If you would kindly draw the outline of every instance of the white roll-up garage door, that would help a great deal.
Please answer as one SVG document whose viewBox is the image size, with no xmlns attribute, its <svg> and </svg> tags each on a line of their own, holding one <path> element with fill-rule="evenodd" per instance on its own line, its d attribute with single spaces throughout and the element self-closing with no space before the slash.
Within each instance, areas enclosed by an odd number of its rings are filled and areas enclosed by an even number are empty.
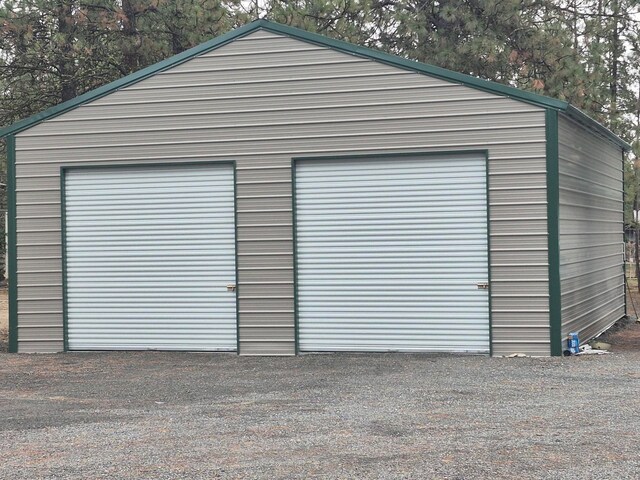
<svg viewBox="0 0 640 480">
<path fill-rule="evenodd" d="M 64 185 L 66 264 L 66 289 L 68 348 L 72 350 L 153 349 L 164 350 L 236 350 L 236 293 L 226 288 L 235 283 L 234 171 L 231 164 L 199 165 L 73 169 L 66 171 Z"/>
<path fill-rule="evenodd" d="M 303 351 L 418 351 L 489 352 L 489 304 L 486 286 L 488 278 L 487 204 L 486 193 L 486 158 L 480 154 L 340 160 L 303 160 L 297 162 L 295 185 L 299 349 Z"/>
</svg>

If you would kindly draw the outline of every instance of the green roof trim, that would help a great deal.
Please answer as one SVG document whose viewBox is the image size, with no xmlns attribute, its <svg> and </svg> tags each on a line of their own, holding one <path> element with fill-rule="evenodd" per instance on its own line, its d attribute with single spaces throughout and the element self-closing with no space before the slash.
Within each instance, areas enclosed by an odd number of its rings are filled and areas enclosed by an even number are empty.
<svg viewBox="0 0 640 480">
<path fill-rule="evenodd" d="M 174 56 L 46 110 L 0 130 L 0 138 L 22 131 L 50 118 L 60 115 L 81 105 L 97 99 L 163 71 L 178 65 L 192 58 L 220 47 L 232 41 L 261 29 L 351 54 L 378 61 L 400 68 L 458 83 L 498 95 L 562 112 L 584 126 L 597 132 L 624 149 L 630 150 L 631 146 L 609 130 L 567 102 L 540 95 L 490 81 L 451 71 L 443 68 L 414 61 L 375 50 L 281 24 L 265 20 L 257 20 Z"/>
<path fill-rule="evenodd" d="M 22 120 L 0 130 L 0 138 L 25 130 L 43 121 L 62 114 L 75 108 L 143 80 L 165 70 L 176 66 L 197 56 L 222 46 L 236 39 L 258 30 L 261 26 L 258 21 L 246 25 L 169 58 L 95 89 Z"/>
</svg>

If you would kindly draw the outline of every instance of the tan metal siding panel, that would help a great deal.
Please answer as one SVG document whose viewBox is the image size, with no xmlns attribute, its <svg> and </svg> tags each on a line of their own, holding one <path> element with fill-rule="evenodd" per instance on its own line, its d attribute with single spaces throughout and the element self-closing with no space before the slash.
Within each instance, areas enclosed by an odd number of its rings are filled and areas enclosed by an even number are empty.
<svg viewBox="0 0 640 480">
<path fill-rule="evenodd" d="M 292 267 L 281 267 L 276 269 L 260 268 L 240 268 L 238 272 L 238 283 L 244 286 L 246 283 L 255 284 L 269 284 L 273 282 L 277 283 L 284 282 L 289 282 L 293 285 L 292 274 Z"/>
<path fill-rule="evenodd" d="M 242 292 L 241 296 L 244 298 L 270 297 L 291 298 L 294 293 L 294 287 L 293 282 L 286 282 L 278 283 L 267 280 L 260 282 L 256 282 L 244 283 L 242 286 Z"/>
<path fill-rule="evenodd" d="M 285 339 L 280 338 L 276 339 L 260 340 L 244 340 L 240 347 L 243 348 L 242 355 L 249 356 L 290 356 L 295 354 L 295 346 L 290 337 L 293 328 L 289 328 L 289 337 Z M 263 338 L 267 336 L 267 334 L 263 333 Z M 242 337 L 242 327 L 241 328 L 240 334 Z M 267 333 L 271 328 L 266 328 Z"/>
<path fill-rule="evenodd" d="M 286 195 L 280 196 L 275 195 L 271 196 L 246 196 L 237 198 L 237 206 L 238 210 L 262 210 L 267 202 L 271 208 L 278 209 L 284 209 L 291 208 L 291 195 Z"/>
<path fill-rule="evenodd" d="M 541 279 L 526 278 L 528 279 L 508 280 L 495 280 L 491 283 L 495 289 L 499 289 L 504 284 L 508 284 L 509 291 L 508 295 L 523 297 L 528 297 L 529 295 L 540 296 L 547 296 L 548 290 L 545 279 L 539 280 Z M 519 316 L 517 319 L 515 318 L 511 320 L 515 321 L 520 320 Z"/>
<path fill-rule="evenodd" d="M 198 100 L 215 100 L 241 96 L 245 98 L 263 98 L 267 96 L 282 96 L 301 97 L 317 94 L 317 90 L 325 89 L 327 93 L 335 94 L 341 92 L 347 93 L 355 92 L 378 91 L 383 88 L 387 91 L 392 91 L 409 88 L 419 90 L 431 88 L 444 92 L 459 88 L 454 84 L 443 82 L 425 87 L 424 82 L 407 72 L 395 70 L 387 73 L 378 72 L 367 74 L 360 74 L 358 84 L 354 86 L 353 79 L 340 74 L 324 77 L 292 81 L 290 79 L 284 84 L 281 79 L 258 79 L 247 77 L 231 85 L 224 77 L 220 82 L 213 81 L 201 82 L 194 85 L 186 85 L 178 86 L 174 84 L 160 85 L 152 90 L 158 97 L 151 104 L 165 104 L 175 102 L 192 102 Z M 108 99 L 98 100 L 103 105 L 149 103 L 148 96 L 151 89 L 147 87 L 143 90 L 128 89 L 114 102 Z M 387 87 L 380 87 L 380 82 L 386 78 L 393 79 L 393 86 Z M 298 61 L 291 55 L 280 54 L 283 62 L 290 61 Z M 218 71 L 213 66 L 211 72 Z"/>
<path fill-rule="evenodd" d="M 270 325 L 266 328 L 262 325 L 258 325 L 254 326 L 240 326 L 240 334 L 245 342 L 251 342 L 256 341 L 263 342 L 274 342 L 289 343 L 290 332 L 292 325 L 276 326 Z"/>
<path fill-rule="evenodd" d="M 521 279 L 532 281 L 542 281 L 548 278 L 548 265 L 531 265 L 525 266 L 496 264 L 493 260 L 491 264 L 492 286 L 493 286 L 492 293 L 510 293 L 510 284 Z M 505 280 L 505 285 L 500 285 L 492 279 Z M 497 326 L 493 324 L 494 328 Z"/>
<path fill-rule="evenodd" d="M 55 216 L 58 212 L 59 203 L 42 203 L 32 204 L 28 203 L 26 204 L 20 204 L 20 208 L 16 210 L 17 217 L 31 217 L 39 215 L 51 216 Z"/>
<path fill-rule="evenodd" d="M 368 130 L 363 126 L 367 132 L 342 134 L 291 135 L 276 137 L 256 135 L 251 138 L 235 138 L 232 134 L 225 139 L 217 138 L 190 144 L 187 139 L 180 143 L 136 142 L 125 145 L 121 144 L 95 146 L 82 148 L 78 145 L 63 149 L 41 147 L 37 150 L 21 150 L 23 161 L 43 165 L 55 163 L 64 163 L 69 165 L 86 163 L 88 157 L 121 162 L 143 160 L 157 160 L 174 161 L 179 158 L 188 159 L 226 159 L 235 157 L 239 161 L 247 156 L 265 153 L 294 154 L 303 156 L 338 153 L 355 149 L 365 152 L 385 152 L 403 150 L 419 141 L 420 148 L 428 148 L 432 150 L 475 149 L 480 145 L 487 147 L 511 145 L 517 147 L 536 149 L 545 142 L 544 133 L 533 135 L 536 129 L 522 131 L 508 130 L 457 132 L 431 132 L 426 129 L 415 129 L 400 133 Z M 533 181 L 542 175 L 531 175 L 529 179 L 514 176 L 512 185 L 502 176 L 496 178 L 496 182 L 510 188 L 528 187 L 527 180 Z M 52 188 L 51 179 L 46 179 L 41 188 Z"/>
<path fill-rule="evenodd" d="M 21 244 L 23 243 L 17 245 L 17 259 L 26 258 L 32 258 L 36 257 L 45 258 L 59 258 L 61 255 L 61 246 L 54 244 Z"/>
<path fill-rule="evenodd" d="M 492 215 L 495 220 L 499 219 L 503 220 L 515 217 L 538 218 L 546 216 L 546 205 L 541 202 L 537 203 L 530 202 L 532 203 L 524 203 L 520 205 L 508 204 L 495 204 L 491 205 Z"/>
<path fill-rule="evenodd" d="M 151 115 L 166 114 L 168 109 L 174 114 L 195 114 L 223 110 L 256 110 L 265 109 L 272 105 L 289 101 L 295 101 L 297 109 L 326 108 L 330 106 L 352 105 L 360 103 L 374 103 L 380 101 L 380 96 L 384 95 L 390 103 L 406 103 L 408 96 L 420 96 L 420 104 L 433 104 L 437 105 L 448 102 L 464 102 L 476 99 L 476 92 L 464 87 L 460 86 L 455 88 L 447 87 L 430 88 L 424 87 L 420 89 L 405 87 L 394 90 L 387 88 L 380 88 L 376 90 L 362 91 L 333 92 L 329 90 L 307 95 L 280 95 L 270 94 L 228 96 L 224 97 L 199 100 L 182 101 L 173 103 L 154 103 L 144 104 L 144 115 Z M 141 107 L 141 103 L 127 104 L 120 105 L 90 106 L 86 105 L 70 112 L 79 115 L 82 110 L 87 109 L 82 115 L 92 116 L 99 110 L 106 116 L 128 116 L 138 114 Z M 262 72 L 256 71 L 247 74 L 259 76 Z M 234 78 L 228 78 L 229 82 L 233 82 Z"/>
<path fill-rule="evenodd" d="M 293 282 L 290 160 L 294 156 L 473 149 L 489 149 L 491 221 L 491 242 L 496 251 L 492 269 L 494 295 L 516 295 L 525 301 L 527 289 L 544 296 L 547 292 L 544 252 L 500 256 L 501 249 L 544 248 L 546 237 L 546 196 L 544 111 L 538 107 L 411 72 L 270 33 L 258 32 L 27 130 L 17 135 L 17 204 L 22 219 L 18 221 L 18 242 L 28 247 L 26 257 L 18 261 L 18 286 L 61 283 L 60 259 L 39 260 L 38 244 L 60 244 L 59 206 L 59 171 L 60 165 L 171 162 L 220 159 L 237 161 L 239 271 L 239 295 L 269 297 L 264 299 L 240 299 L 240 326 L 260 325 L 240 347 L 243 354 L 290 354 L 294 352 L 293 297 L 291 289 L 274 282 Z M 495 355 L 521 351 L 541 355 L 548 355 L 548 318 L 546 312 L 517 312 L 507 305 L 508 312 L 494 312 Z M 25 328 L 20 341 L 20 351 L 59 350 L 62 346 L 62 330 L 53 338 Z M 51 323 L 62 325 L 62 314 L 51 314 Z M 286 324 L 288 329 L 271 332 L 271 325 Z M 204 91 L 207 100 L 192 101 Z M 516 317 L 524 326 L 513 327 Z M 538 333 L 530 336 L 526 325 Z"/>
<path fill-rule="evenodd" d="M 62 350 L 62 344 L 60 338 L 62 338 L 62 328 L 50 335 L 39 332 L 34 329 L 30 329 L 27 332 L 18 325 L 19 335 L 23 337 L 19 341 L 19 352 L 36 353 L 47 353 L 58 352 Z"/>
<path fill-rule="evenodd" d="M 239 226 L 244 226 L 266 224 L 285 224 L 291 222 L 291 210 L 285 211 L 279 211 L 267 209 L 267 210 L 260 212 L 238 212 L 238 222 Z"/>
<path fill-rule="evenodd" d="M 523 201 L 518 199 L 526 199 L 532 202 L 546 202 L 546 188 L 534 187 L 522 187 L 514 188 L 507 186 L 506 187 L 494 188 L 492 190 L 491 202 L 496 202 L 505 203 L 509 205 L 517 205 Z M 544 233 L 546 234 L 546 229 Z"/>
<path fill-rule="evenodd" d="M 143 108 L 115 117 L 102 116 L 98 119 L 88 115 L 72 121 L 62 117 L 54 118 L 47 121 L 47 129 L 43 131 L 27 130 L 20 135 L 37 137 L 60 134 L 64 136 L 108 131 L 120 133 L 131 131 L 175 131 L 199 129 L 224 128 L 231 124 L 246 127 L 258 127 L 262 125 L 318 125 L 335 123 L 365 122 L 383 119 L 406 119 L 421 118 L 425 120 L 440 119 L 457 119 L 462 121 L 481 118 L 494 120 L 502 118 L 506 110 L 511 115 L 536 112 L 537 108 L 519 103 L 515 109 L 513 100 L 498 97 L 486 98 L 463 102 L 448 102 L 445 109 L 438 108 L 442 102 L 426 101 L 416 97 L 393 103 L 380 99 L 367 103 L 332 105 L 321 105 L 313 108 L 301 107 L 296 104 L 286 104 L 278 103 L 268 108 L 259 109 L 255 108 L 223 110 L 218 108 L 209 112 L 196 112 L 186 111 L 179 113 L 174 107 L 161 115 L 148 115 Z M 407 105 L 430 106 L 432 111 L 412 112 L 407 111 Z M 361 81 L 360 77 L 353 73 L 348 75 L 352 81 Z M 526 158 L 526 154 L 516 157 L 509 157 L 515 160 Z M 382 77 L 381 81 L 389 82 L 388 78 Z M 256 159 L 254 163 L 260 163 L 261 159 Z"/>
<path fill-rule="evenodd" d="M 19 259 L 17 271 L 18 275 L 23 272 L 29 272 L 33 273 L 38 272 L 47 272 L 52 271 L 61 272 L 62 264 L 61 257 L 53 258 L 43 258 L 39 256 L 35 256 L 31 258 L 25 258 Z M 60 232 L 50 232 L 44 231 L 41 235 L 42 237 L 53 236 L 60 236 Z M 20 234 L 19 230 L 17 234 Z"/>
<path fill-rule="evenodd" d="M 624 315 L 623 240 L 622 165 L 622 154 L 620 148 L 593 134 L 565 117 L 560 116 L 559 123 L 560 220 L 560 259 L 562 326 L 561 332 L 563 343 L 570 332 L 578 332 L 583 342 L 600 333 Z"/>
<path fill-rule="evenodd" d="M 266 224 L 260 225 L 238 225 L 238 232 L 237 230 L 238 239 L 242 241 L 249 241 L 270 240 L 284 238 L 292 238 L 292 227 L 290 221 L 286 224 L 282 225 L 270 225 Z"/>
<path fill-rule="evenodd" d="M 113 132 L 84 129 L 83 137 L 87 137 L 83 144 L 82 148 L 105 145 L 111 146 L 113 135 L 117 132 L 120 146 L 130 144 L 196 142 L 205 143 L 209 141 L 218 142 L 231 138 L 242 140 L 253 140 L 257 137 L 255 128 L 260 126 L 260 136 L 289 138 L 299 136 L 307 138 L 331 135 L 339 136 L 381 133 L 403 133 L 414 130 L 429 133 L 449 134 L 458 132 L 462 129 L 475 132 L 513 131 L 515 136 L 523 129 L 540 126 L 537 112 L 523 113 L 515 113 L 503 116 L 495 116 L 491 125 L 478 125 L 477 116 L 459 116 L 446 118 L 411 116 L 399 117 L 385 116 L 383 111 L 376 117 L 365 117 L 362 113 L 343 120 L 321 121 L 314 119 L 305 122 L 285 121 L 275 121 L 271 118 L 256 122 L 247 120 L 230 125 L 226 123 L 218 125 L 214 123 L 206 126 L 170 128 L 172 139 L 167 139 L 165 130 L 158 128 L 143 128 L 129 129 Z M 33 134 L 28 136 L 32 151 L 49 149 L 54 138 L 58 148 L 72 148 L 77 146 L 77 136 L 68 133 Z M 495 167 L 500 167 L 508 172 L 520 170 L 524 173 L 531 172 L 530 159 L 524 158 L 513 162 L 507 161 L 497 162 Z M 33 171 L 35 175 L 55 173 L 52 169 Z M 28 166 L 23 165 L 19 173 L 25 175 L 31 173 L 22 169 Z M 362 123 L 367 124 L 367 132 L 362 132 Z M 424 97 L 424 93 L 419 91 L 414 94 Z M 176 108 L 169 102 L 168 108 Z M 441 94 L 435 92 L 438 98 L 442 98 Z M 322 134 L 318 130 L 319 126 L 323 128 Z M 318 99 L 324 99 L 323 95 L 318 95 Z"/>
<path fill-rule="evenodd" d="M 268 253 L 272 254 L 281 253 L 291 253 L 293 249 L 293 243 L 291 239 L 283 240 L 270 240 L 256 239 L 255 241 L 251 241 L 251 239 L 247 239 L 238 246 L 238 255 L 256 255 L 262 253 Z"/>
<path fill-rule="evenodd" d="M 547 248 L 547 235 L 541 234 L 539 235 L 515 236 L 493 236 L 492 242 L 492 251 L 504 248 Z"/>
<path fill-rule="evenodd" d="M 59 189 L 44 190 L 40 189 L 24 188 L 16 191 L 16 201 L 18 205 L 47 205 L 51 204 L 60 205 L 60 193 Z M 28 183 L 27 179 L 26 183 Z"/>
<path fill-rule="evenodd" d="M 271 255 L 264 253 L 253 255 L 238 255 L 238 266 L 240 269 L 251 268 L 267 268 L 267 269 L 276 267 L 281 268 L 288 268 L 293 269 L 293 256 L 291 251 L 287 253 L 280 253 L 273 255 Z M 243 242 L 239 238 L 239 243 Z"/>
<path fill-rule="evenodd" d="M 26 286 L 26 285 L 21 288 L 19 298 L 23 300 L 36 300 L 44 298 L 61 298 L 62 294 L 62 285 L 48 285 Z"/>
<path fill-rule="evenodd" d="M 53 286 L 61 285 L 61 280 L 59 272 L 51 273 L 31 273 L 21 272 L 21 284 L 24 288 L 44 286 L 48 287 Z"/>
<path fill-rule="evenodd" d="M 29 313 L 28 311 L 23 311 L 19 328 L 23 328 L 28 329 L 28 327 L 36 325 L 50 325 L 62 328 L 62 323 L 57 323 L 57 318 L 53 318 L 51 315 L 51 312 L 40 313 L 36 312 Z M 55 313 L 62 313 L 61 311 Z"/>
<path fill-rule="evenodd" d="M 262 328 L 270 328 L 274 326 L 281 327 L 293 328 L 295 323 L 293 311 L 289 313 L 277 312 L 270 313 L 266 312 L 249 312 L 245 311 L 243 314 L 243 327 Z"/>
</svg>

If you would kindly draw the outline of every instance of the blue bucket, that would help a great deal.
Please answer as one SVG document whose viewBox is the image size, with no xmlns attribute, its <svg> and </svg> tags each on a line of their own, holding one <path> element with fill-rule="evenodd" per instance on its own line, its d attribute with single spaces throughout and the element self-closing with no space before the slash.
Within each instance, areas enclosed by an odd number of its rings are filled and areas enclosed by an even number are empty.
<svg viewBox="0 0 640 480">
<path fill-rule="evenodd" d="M 579 347 L 580 345 L 578 333 L 574 332 L 569 334 L 567 342 L 567 345 L 569 353 L 573 355 L 579 353 Z"/>
</svg>

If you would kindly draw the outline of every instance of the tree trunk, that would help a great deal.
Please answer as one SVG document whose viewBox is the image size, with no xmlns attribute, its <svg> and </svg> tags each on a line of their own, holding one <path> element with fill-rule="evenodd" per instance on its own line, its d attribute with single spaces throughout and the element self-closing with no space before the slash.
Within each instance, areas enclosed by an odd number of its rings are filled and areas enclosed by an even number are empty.
<svg viewBox="0 0 640 480">
<path fill-rule="evenodd" d="M 637 214 L 638 206 L 638 196 L 637 192 L 634 198 L 633 209 L 633 217 L 635 225 L 635 244 L 634 253 L 635 271 L 637 282 L 637 288 L 640 293 L 640 250 L 639 246 L 640 238 L 640 225 L 638 222 Z"/>
<path fill-rule="evenodd" d="M 573 39 L 575 53 L 580 51 L 579 39 L 578 24 L 578 7 L 577 0 L 574 0 L 572 4 L 573 12 L 572 24 L 573 34 Z"/>
<path fill-rule="evenodd" d="M 618 86 L 620 47 L 621 40 L 620 38 L 619 21 L 618 16 L 620 13 L 620 6 L 618 0 L 614 0 L 612 4 L 613 24 L 611 42 L 611 79 L 610 83 L 611 101 L 611 123 L 614 124 L 617 119 L 618 113 L 617 102 L 618 98 Z"/>
<path fill-rule="evenodd" d="M 138 48 L 137 41 L 138 32 L 137 31 L 137 14 L 136 9 L 132 0 L 122 0 L 122 12 L 124 17 L 122 25 L 122 33 L 125 41 L 125 45 L 123 51 L 123 65 L 127 72 L 130 73 L 138 70 L 139 66 L 139 60 L 137 52 Z"/>
<path fill-rule="evenodd" d="M 72 0 L 61 0 L 58 4 L 58 29 L 64 42 L 61 46 L 61 53 L 58 68 L 61 81 L 61 101 L 63 102 L 71 99 L 77 96 L 77 91 L 76 70 L 73 55 L 74 34 L 75 24 L 73 16 L 73 7 Z"/>
</svg>

